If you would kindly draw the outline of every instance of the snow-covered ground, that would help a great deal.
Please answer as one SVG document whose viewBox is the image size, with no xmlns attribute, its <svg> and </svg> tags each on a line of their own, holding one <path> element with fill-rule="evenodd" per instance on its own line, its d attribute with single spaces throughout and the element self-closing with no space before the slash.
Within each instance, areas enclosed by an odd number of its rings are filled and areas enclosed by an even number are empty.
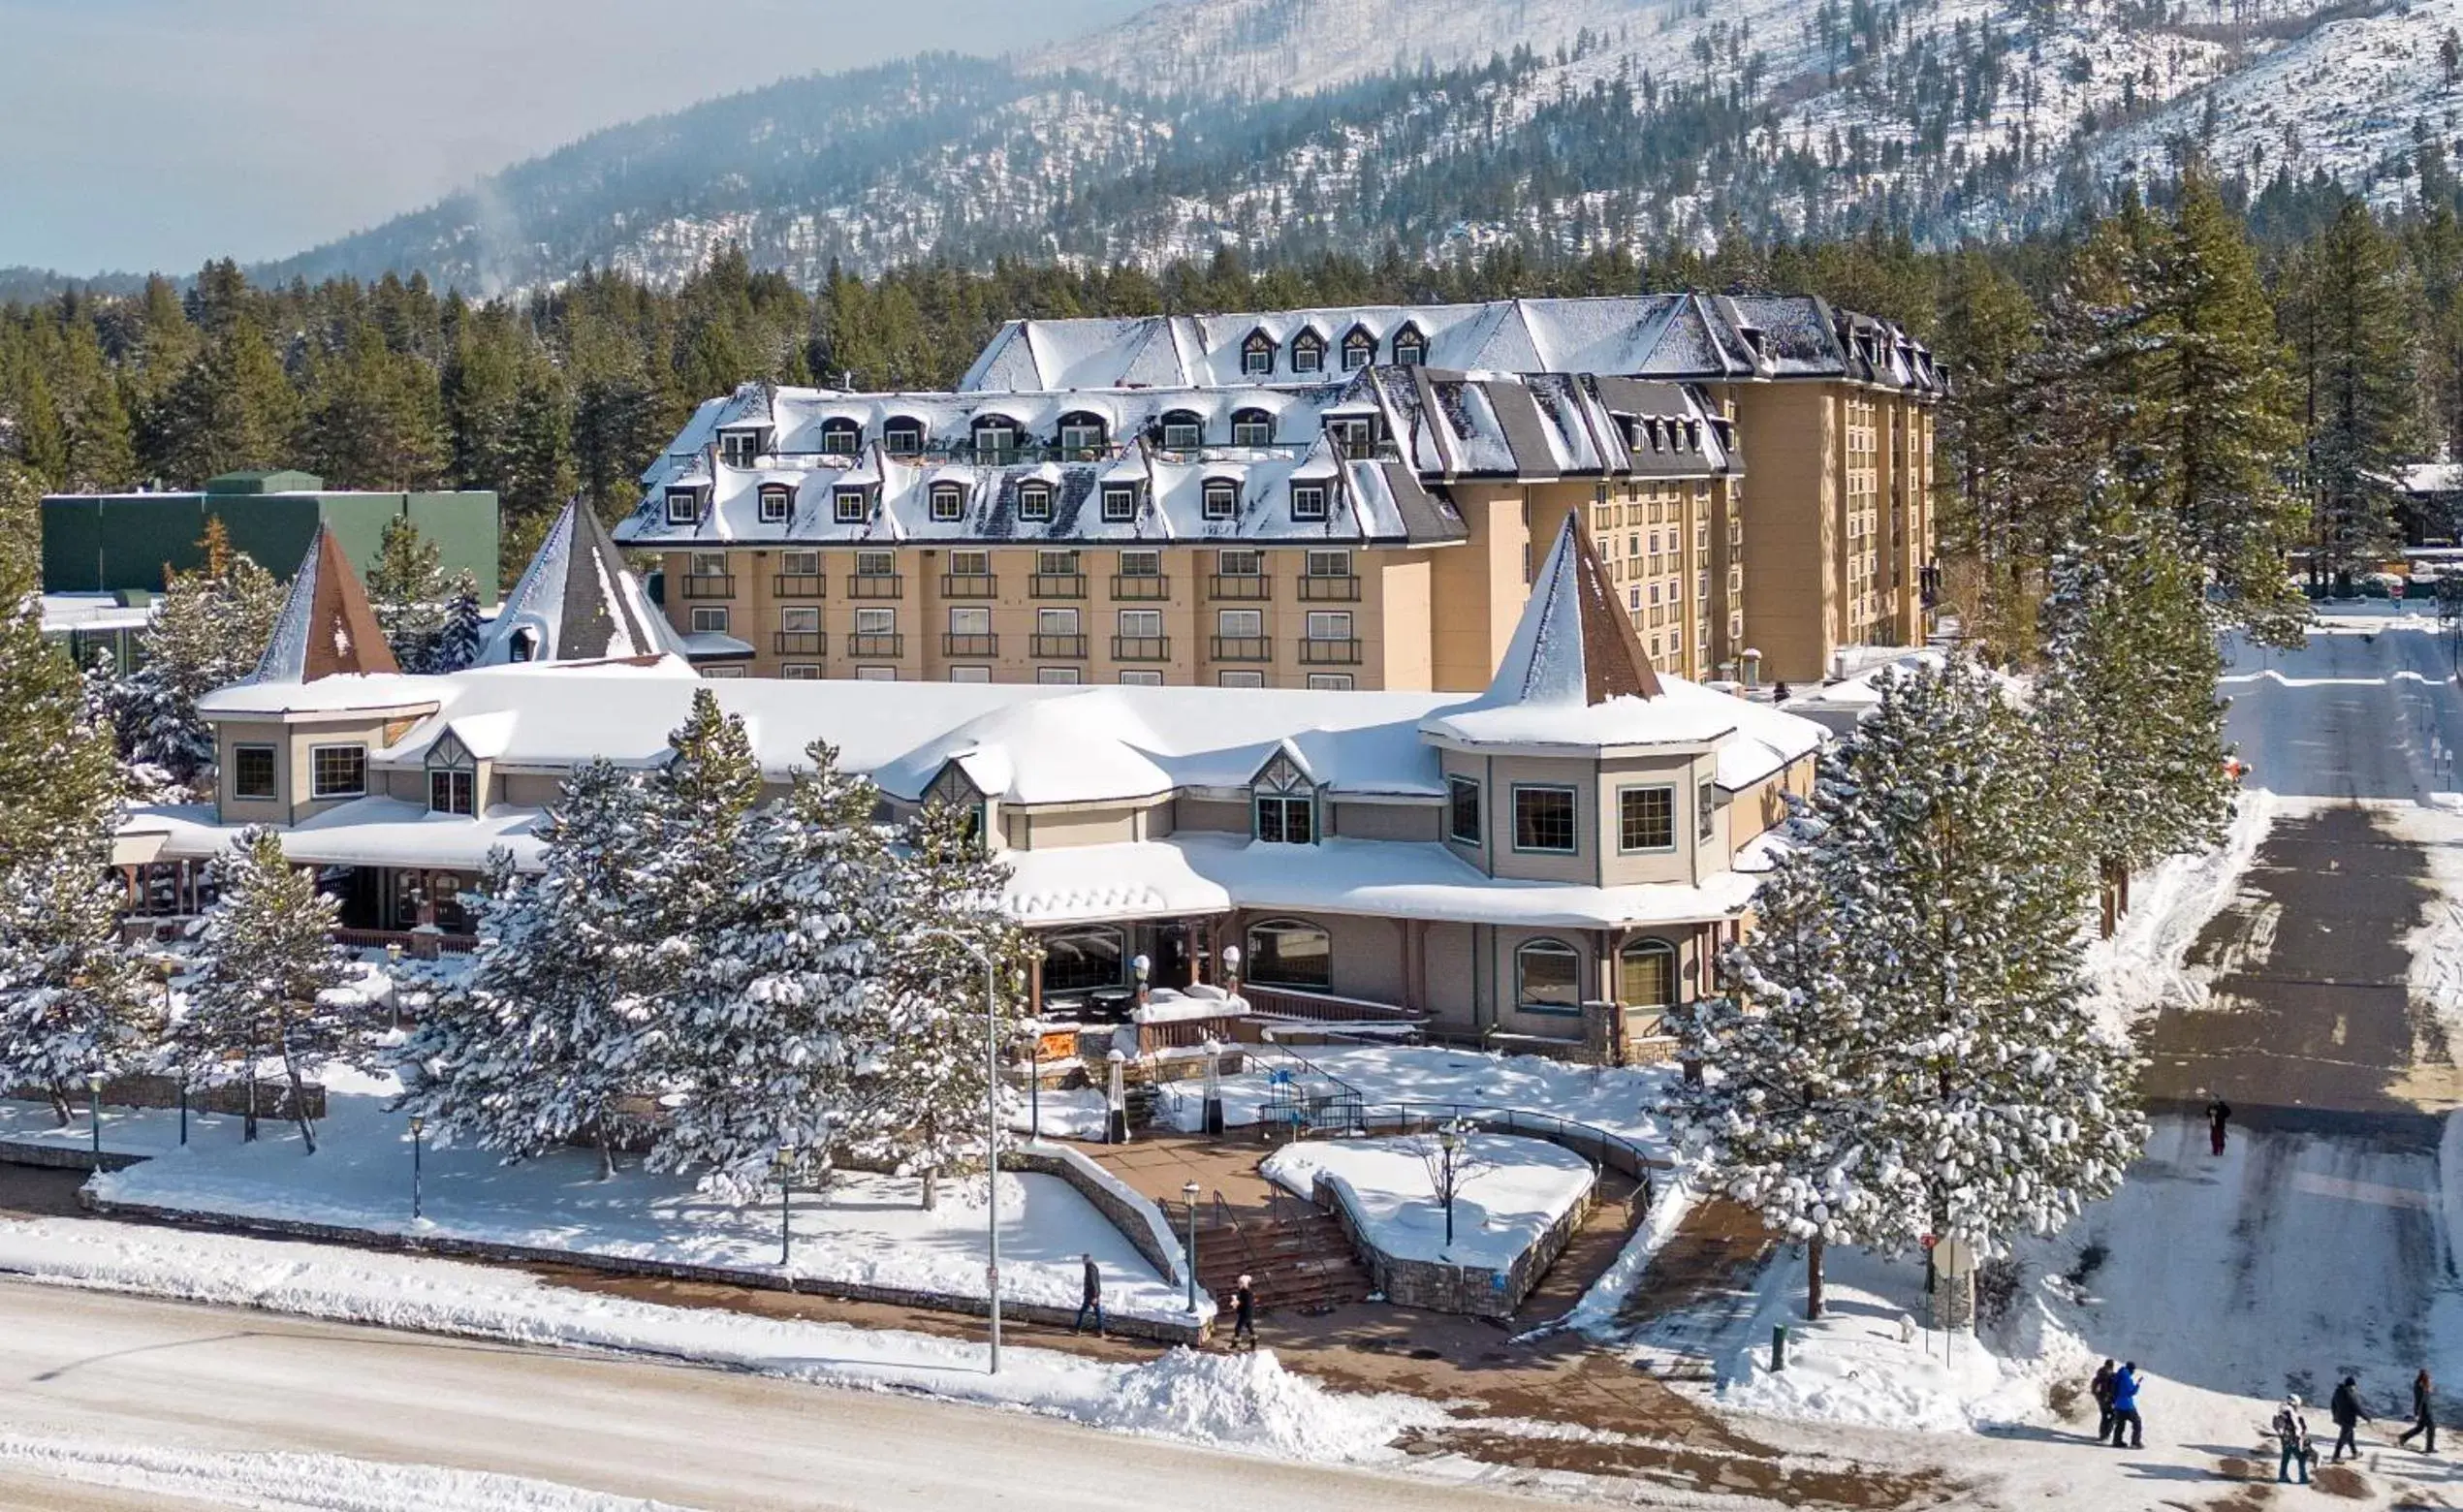
<svg viewBox="0 0 2463 1512">
<path fill-rule="evenodd" d="M 688 1177 L 647 1175 L 626 1160 L 614 1181 L 599 1181 L 594 1153 L 569 1150 L 512 1166 L 488 1151 L 429 1149 L 425 1154 L 421 1222 L 412 1224 L 412 1141 L 405 1125 L 374 1097 L 336 1093 L 313 1156 L 304 1154 L 296 1128 L 268 1120 L 257 1144 L 240 1144 L 236 1122 L 137 1165 L 97 1177 L 88 1187 L 99 1199 L 204 1213 L 780 1274 L 780 1212 L 777 1202 L 737 1209 L 697 1192 Z M 986 1294 L 987 1218 L 982 1181 L 943 1181 L 934 1211 L 923 1210 L 919 1182 L 910 1179 L 849 1173 L 825 1193 L 798 1191 L 792 1206 L 792 1274 L 798 1278 L 980 1297 Z M 1106 1279 L 1106 1305 L 1120 1314 L 1185 1320 L 1185 1301 L 1078 1191 L 1055 1176 L 1006 1173 L 1001 1179 L 1002 1275 L 1005 1294 L 1018 1301 L 1074 1308 L 1081 1291 L 1080 1256 L 1092 1253 Z"/>
<path fill-rule="evenodd" d="M 94 1133 L 80 1091 L 76 1093 L 70 1122 L 60 1124 L 49 1103 L 0 1100 L 0 1143 L 67 1150 L 89 1150 Z M 159 1155 L 178 1148 L 180 1116 L 176 1109 L 136 1109 L 107 1105 L 102 1110 L 102 1148 L 109 1154 Z M 193 1111 L 189 1114 L 189 1136 L 192 1141 L 237 1141 L 241 1118 Z"/>
<path fill-rule="evenodd" d="M 1321 1174 L 1345 1188 L 1372 1246 L 1392 1257 L 1503 1271 L 1590 1193 L 1595 1181 L 1587 1160 L 1545 1141 L 1475 1133 L 1467 1139 L 1456 1168 L 1459 1175 L 1450 1244 L 1446 1237 L 1446 1214 L 1431 1179 L 1435 1135 L 1295 1142 L 1274 1152 L 1263 1164 L 1265 1177 L 1297 1195 L 1310 1198 Z"/>
<path fill-rule="evenodd" d="M 2201 931 L 2233 897 L 2243 875 L 2270 829 L 2279 802 L 2273 792 L 2258 787 L 2242 792 L 2222 845 L 2202 854 L 2171 858 L 2131 882 L 2131 907 L 2111 938 L 2091 942 L 2082 964 L 2089 986 L 2088 1007 L 2105 1032 L 2118 1038 L 2160 1002 L 2201 1003 L 2213 972 L 2185 965 L 2186 957 Z"/>
<path fill-rule="evenodd" d="M 398 1512 L 406 1507 L 427 1512 L 679 1512 L 666 1503 L 592 1492 L 530 1479 L 429 1465 L 289 1452 L 223 1452 L 0 1432 L 0 1468 L 23 1469 L 61 1481 L 157 1498 L 164 1505 L 215 1504 L 288 1512 Z"/>
</svg>

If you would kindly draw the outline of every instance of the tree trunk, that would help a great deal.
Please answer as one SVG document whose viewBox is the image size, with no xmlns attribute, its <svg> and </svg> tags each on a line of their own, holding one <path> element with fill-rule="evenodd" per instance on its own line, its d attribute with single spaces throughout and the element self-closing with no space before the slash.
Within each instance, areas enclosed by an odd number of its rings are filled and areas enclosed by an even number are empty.
<svg viewBox="0 0 2463 1512">
<path fill-rule="evenodd" d="M 47 1085 L 58 1126 L 65 1128 L 71 1123 L 73 1112 L 65 1087 L 59 1081 L 53 1080 Z"/>
<path fill-rule="evenodd" d="M 258 1119 L 257 1080 L 255 1073 L 255 1048 L 252 1040 L 247 1047 L 243 1066 L 243 1078 L 246 1089 L 243 1121 L 243 1143 L 254 1143 L 259 1137 Z"/>
<path fill-rule="evenodd" d="M 1806 1317 L 1809 1321 L 1819 1319 L 1823 1314 L 1823 1266 L 1825 1242 L 1817 1236 L 1810 1240 L 1807 1245 L 1807 1277 L 1808 1293 L 1806 1307 Z"/>
<path fill-rule="evenodd" d="M 616 1167 L 611 1138 L 604 1119 L 593 1123 L 593 1144 L 599 1158 L 599 1181 L 604 1182 L 612 1181 L 616 1176 Z"/>
<path fill-rule="evenodd" d="M 286 1080 L 292 1096 L 294 1121 L 301 1136 L 306 1155 L 313 1155 L 317 1149 L 313 1123 L 306 1115 L 303 1080 L 286 1032 L 281 1046 Z"/>
<path fill-rule="evenodd" d="M 932 1212 L 936 1210 L 936 1166 L 927 1164 L 922 1171 L 921 1202 L 923 1211 Z M 938 1150 L 936 1118 L 928 1113 L 924 1121 L 924 1142 L 928 1150 Z"/>
<path fill-rule="evenodd" d="M 2099 869 L 2100 875 L 2099 896 L 2100 910 L 2100 938 L 2111 939 L 2116 931 L 2122 906 L 2116 878 L 2121 872 L 2120 865 L 2111 857 L 2100 859 Z"/>
</svg>

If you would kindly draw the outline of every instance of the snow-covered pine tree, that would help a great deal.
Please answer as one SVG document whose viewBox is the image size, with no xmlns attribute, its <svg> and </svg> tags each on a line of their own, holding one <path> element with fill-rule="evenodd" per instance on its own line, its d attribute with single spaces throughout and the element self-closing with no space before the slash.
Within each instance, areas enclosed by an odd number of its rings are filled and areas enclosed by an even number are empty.
<svg viewBox="0 0 2463 1512">
<path fill-rule="evenodd" d="M 120 933 L 120 896 L 108 874 L 108 834 L 98 833 L 93 841 L 31 857 L 0 870 L 0 1087 L 42 1088 L 62 1124 L 70 1118 L 69 1089 L 96 1071 L 110 1078 L 124 1073 L 158 1041 L 162 1026 L 159 991 Z"/>
<path fill-rule="evenodd" d="M 365 595 L 398 665 L 408 673 L 427 673 L 447 619 L 448 588 L 441 567 L 441 550 L 424 537 L 406 515 L 394 515 L 384 524 L 378 554 L 365 576 Z"/>
<path fill-rule="evenodd" d="M 1924 1232 L 1968 1238 L 1991 1253 L 2021 1231 L 2050 1232 L 2116 1186 L 2145 1135 L 2131 1093 L 2136 1062 L 2129 1049 L 2100 1040 L 2080 1005 L 2078 921 L 2086 885 L 2045 747 L 1990 673 L 1959 654 L 1939 668 L 1916 668 L 1887 680 L 1879 707 L 1847 743 L 1816 811 L 1829 823 L 1818 856 L 1847 949 L 1844 987 L 1892 1064 L 1885 1099 L 1870 1113 L 1868 1177 L 1885 1220 L 1878 1239 L 1908 1241 Z"/>
<path fill-rule="evenodd" d="M 158 603 L 155 617 L 141 636 L 142 656 L 136 670 L 112 680 L 105 696 L 124 762 L 141 770 L 141 786 L 192 787 L 213 768 L 213 737 L 195 709 L 199 697 L 249 676 L 262 656 L 285 599 L 282 585 L 250 558 L 231 547 L 220 519 L 208 519 L 202 544 L 205 559 L 198 571 L 174 574 Z"/>
<path fill-rule="evenodd" d="M 98 830 L 109 835 L 117 785 L 111 744 L 94 730 L 86 689 L 66 655 L 43 637 L 35 564 L 31 559 L 0 558 L 0 709 L 7 713 L 0 721 L 0 868 L 25 863 L 47 866 L 67 847 L 90 847 Z M 31 487 L 0 475 L 0 491 Z"/>
<path fill-rule="evenodd" d="M 2076 824 L 2073 842 L 2099 867 L 2101 929 L 2108 936 L 2127 908 L 2130 874 L 2167 856 L 2205 848 L 2219 840 L 2234 790 L 2226 770 L 2225 707 L 2214 691 L 2223 668 L 2199 572 L 2179 548 L 2169 521 L 2136 513 L 2107 490 L 2096 489 L 2082 537 L 2055 559 L 2043 618 L 2044 663 L 2031 709 L 2064 798 L 2059 808 Z"/>
<path fill-rule="evenodd" d="M 1784 855 L 1755 895 L 1756 929 L 1721 960 L 1727 995 L 1705 997 L 1670 1017 L 1684 1057 L 1706 1071 L 1678 1085 L 1674 1103 L 1690 1135 L 1708 1156 L 1710 1185 L 1757 1213 L 1771 1230 L 1807 1246 L 1808 1317 L 1821 1316 L 1824 1247 L 1833 1243 L 1888 1243 L 1896 1238 L 1890 1210 L 1902 1194 L 1867 1184 L 1882 1172 L 1867 1140 L 1876 1109 L 1888 1094 L 1893 1060 L 1847 985 L 1847 944 L 1841 932 L 1845 911 L 1831 890 L 1832 875 L 1815 854 Z"/>
<path fill-rule="evenodd" d="M 922 1179 L 924 1206 L 934 1206 L 937 1176 L 977 1162 L 983 1150 L 989 1080 L 985 961 L 992 962 L 991 1043 L 1006 1047 L 1013 1038 L 1028 941 L 998 905 L 1008 869 L 987 853 L 975 809 L 934 801 L 904 827 L 891 882 L 896 907 L 889 937 L 889 969 L 859 1080 L 853 1149 Z"/>
<path fill-rule="evenodd" d="M 292 1094 L 294 1116 L 307 1153 L 315 1153 L 315 1132 L 303 1100 L 307 1070 L 336 1061 L 357 1065 L 368 1060 L 373 1026 L 363 1010 L 327 1001 L 326 994 L 345 981 L 345 953 L 331 941 L 339 906 L 318 891 L 314 869 L 296 866 L 285 858 L 278 831 L 261 826 L 245 830 L 233 847 L 211 863 L 220 896 L 200 923 L 185 1011 L 172 1025 L 174 1054 L 192 1083 L 245 1079 L 254 1086 L 256 1061 L 268 1053 L 279 1055 Z M 255 1137 L 256 1112 L 251 1096 L 246 1137 Z"/>
<path fill-rule="evenodd" d="M 466 669 L 477 660 L 485 621 L 475 581 L 467 572 L 457 574 L 450 584 L 443 620 L 426 650 L 425 660 L 419 671 L 430 675 L 444 675 Z"/>
<path fill-rule="evenodd" d="M 880 1053 L 868 1041 L 884 1023 L 883 978 L 898 911 L 888 835 L 874 818 L 879 794 L 869 781 L 842 772 L 833 747 L 816 742 L 786 802 L 758 813 L 743 838 L 751 868 L 731 920 L 704 943 L 676 1026 L 693 1085 L 655 1153 L 656 1163 L 674 1169 L 700 1169 L 704 1187 L 743 1202 L 763 1190 L 780 1150 L 793 1150 L 793 1177 L 807 1182 L 827 1179 L 839 1142 L 850 1134 L 857 1057 Z"/>
<path fill-rule="evenodd" d="M 658 1009 L 672 987 L 643 940 L 641 872 L 652 863 L 658 836 L 639 775 L 599 760 L 575 771 L 544 825 L 543 871 L 533 879 L 515 879 L 508 861 L 494 866 L 479 905 L 480 945 L 467 975 L 443 989 L 403 1052 L 416 1076 L 404 1108 L 434 1119 L 440 1135 L 522 1157 L 584 1138 L 598 1150 L 602 1178 L 613 1177 L 621 1100 L 652 1086 L 644 1066 L 661 1047 Z"/>
</svg>

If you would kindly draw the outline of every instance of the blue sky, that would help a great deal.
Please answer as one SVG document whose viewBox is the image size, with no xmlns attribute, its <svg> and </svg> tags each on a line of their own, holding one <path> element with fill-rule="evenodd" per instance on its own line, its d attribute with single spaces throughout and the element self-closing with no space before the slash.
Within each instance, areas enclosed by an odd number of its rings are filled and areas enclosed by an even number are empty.
<svg viewBox="0 0 2463 1512">
<path fill-rule="evenodd" d="M 603 126 L 806 72 L 854 67 L 932 47 L 997 54 L 1077 33 L 1142 8 L 1146 0 L 0 0 L 0 262 L 87 273 L 113 269 L 189 271 L 210 256 L 263 259 L 292 253 L 429 202 L 468 180 Z"/>
</svg>

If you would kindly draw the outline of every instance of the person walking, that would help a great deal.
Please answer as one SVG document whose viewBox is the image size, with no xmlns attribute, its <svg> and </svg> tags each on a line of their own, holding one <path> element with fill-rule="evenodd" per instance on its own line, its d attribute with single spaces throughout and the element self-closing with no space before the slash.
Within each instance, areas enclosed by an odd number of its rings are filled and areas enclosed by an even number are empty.
<svg viewBox="0 0 2463 1512">
<path fill-rule="evenodd" d="M 2412 1426 L 2396 1439 L 2398 1446 L 2407 1443 L 2416 1434 L 2426 1433 L 2423 1452 L 2434 1454 L 2436 1450 L 2436 1430 L 2432 1405 L 2433 1384 L 2430 1372 L 2423 1369 L 2416 1372 L 2412 1389 Z"/>
<path fill-rule="evenodd" d="M 2299 1483 L 2305 1485 L 2310 1483 L 2310 1462 L 2313 1457 L 2301 1398 L 2295 1394 L 2288 1396 L 2273 1420 L 2273 1430 L 2280 1442 L 2278 1483 L 2288 1483 L 2291 1480 L 2290 1470 L 2296 1465 L 2299 1470 Z"/>
<path fill-rule="evenodd" d="M 1098 1338 L 1105 1336 L 1100 1272 L 1090 1253 L 1082 1254 L 1083 1270 L 1082 1301 L 1073 1329 L 1073 1334 L 1082 1332 L 1090 1311 Z"/>
<path fill-rule="evenodd" d="M 2113 1384 L 2117 1371 L 2116 1361 L 2106 1358 L 2091 1381 L 2091 1393 L 2097 1404 L 2100 1416 L 2097 1440 L 2100 1445 L 2112 1437 L 2114 1423 L 2112 1401 Z"/>
<path fill-rule="evenodd" d="M 2141 1384 L 2134 1362 L 2127 1362 L 2114 1378 L 2112 1390 L 2112 1409 L 2114 1420 L 2111 1437 L 2111 1446 L 2143 1449 L 2143 1420 L 2137 1404 Z M 2125 1445 L 2123 1441 L 2125 1429 L 2131 1441 Z"/>
<path fill-rule="evenodd" d="M 2207 1105 L 2205 1112 L 2210 1126 L 2211 1150 L 2213 1155 L 2220 1157 L 2226 1152 L 2226 1128 L 2232 1110 L 2219 1096 Z"/>
<path fill-rule="evenodd" d="M 2359 1458 L 2355 1438 L 2357 1424 L 2363 1420 L 2375 1420 L 2361 1405 L 2356 1387 L 2356 1376 L 2347 1374 L 2330 1397 L 2329 1413 L 2338 1430 L 2329 1464 L 2340 1463 L 2348 1449 L 2354 1459 Z"/>
<path fill-rule="evenodd" d="M 1245 1274 L 1240 1276 L 1232 1296 L 1234 1324 L 1231 1346 L 1235 1351 L 1241 1349 L 1245 1340 L 1247 1349 L 1252 1353 L 1257 1346 L 1254 1320 L 1254 1293 L 1251 1276 Z"/>
</svg>

